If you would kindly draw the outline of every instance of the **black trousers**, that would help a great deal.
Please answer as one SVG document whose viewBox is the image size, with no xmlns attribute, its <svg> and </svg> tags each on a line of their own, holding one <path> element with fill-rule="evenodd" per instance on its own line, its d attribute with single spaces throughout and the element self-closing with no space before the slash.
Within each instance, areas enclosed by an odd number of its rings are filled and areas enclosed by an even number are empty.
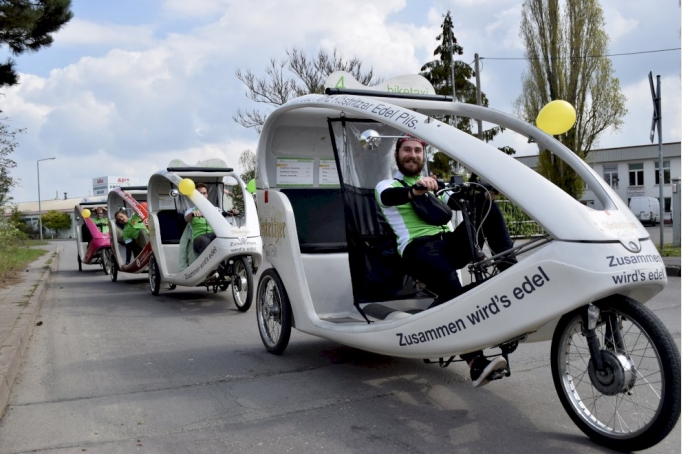
<svg viewBox="0 0 682 454">
<path fill-rule="evenodd" d="M 486 239 L 493 254 L 497 254 L 510 249 L 513 245 L 502 214 L 496 204 L 487 199 L 482 194 L 468 200 L 470 208 L 475 212 L 476 223 L 467 232 L 467 224 L 466 220 L 458 225 L 454 232 L 446 232 L 436 235 L 418 238 L 409 243 L 403 253 L 403 260 L 409 274 L 414 278 L 426 284 L 427 288 L 434 292 L 438 295 L 438 302 L 442 303 L 462 293 L 462 286 L 456 271 L 463 268 L 474 259 L 471 239 L 477 237 L 475 242 L 480 248 Z M 516 263 L 513 258 L 507 266 L 511 266 L 511 262 Z"/>
<path fill-rule="evenodd" d="M 216 237 L 215 233 L 207 233 L 199 236 L 195 239 L 193 245 L 194 249 L 197 254 L 201 254 Z"/>
</svg>

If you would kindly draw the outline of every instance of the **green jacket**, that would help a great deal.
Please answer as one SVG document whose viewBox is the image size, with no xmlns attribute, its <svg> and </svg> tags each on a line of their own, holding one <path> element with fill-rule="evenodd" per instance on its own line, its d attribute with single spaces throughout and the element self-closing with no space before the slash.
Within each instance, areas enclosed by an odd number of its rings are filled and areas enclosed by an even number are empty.
<svg viewBox="0 0 682 454">
<path fill-rule="evenodd" d="M 129 220 L 126 224 L 123 230 L 123 237 L 125 242 L 128 243 L 138 238 L 140 231 L 144 230 L 148 232 L 147 227 L 139 216 L 135 213 Z"/>
<path fill-rule="evenodd" d="M 193 217 L 190 223 L 192 227 L 193 235 L 193 240 L 195 240 L 198 236 L 214 232 L 211 226 L 210 226 L 205 217 Z M 193 211 L 197 211 L 196 207 Z"/>
<path fill-rule="evenodd" d="M 108 219 L 106 218 L 92 218 L 93 221 L 97 227 L 101 232 L 106 233 L 109 231 L 108 224 Z"/>
</svg>

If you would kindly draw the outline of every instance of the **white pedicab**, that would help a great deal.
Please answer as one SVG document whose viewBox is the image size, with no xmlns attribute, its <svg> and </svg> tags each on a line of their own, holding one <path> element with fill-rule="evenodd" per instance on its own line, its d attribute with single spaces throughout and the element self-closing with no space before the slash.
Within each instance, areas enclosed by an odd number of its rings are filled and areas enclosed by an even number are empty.
<svg viewBox="0 0 682 454">
<path fill-rule="evenodd" d="M 147 195 L 147 186 L 131 186 L 115 188 L 109 192 L 107 201 L 110 243 L 110 248 L 107 252 L 108 256 L 106 263 L 109 267 L 109 274 L 113 283 L 117 281 L 119 272 L 136 274 L 146 272 L 152 252 L 151 243 L 147 243 L 140 251 L 134 251 L 130 244 L 126 245 L 123 236 L 123 227 L 118 224 L 115 217 L 119 211 L 123 211 L 128 218 L 137 215 L 141 221 L 147 224 L 148 215 L 146 203 Z"/>
<path fill-rule="evenodd" d="M 251 305 L 253 296 L 253 274 L 260 265 L 262 254 L 262 244 L 255 203 L 245 185 L 237 175 L 221 161 L 216 159 L 190 166 L 178 160 L 173 161 L 167 169 L 159 171 L 151 176 L 148 186 L 149 227 L 153 253 L 149 265 L 149 281 L 152 294 L 158 295 L 161 282 L 168 282 L 173 289 L 176 285 L 189 286 L 203 286 L 216 292 L 231 287 L 234 300 L 240 311 L 247 311 Z M 198 207 L 217 236 L 202 253 L 197 255 L 193 247 L 193 236 L 191 225 L 185 222 L 184 215 L 191 207 Z M 226 193 L 224 180 L 226 176 L 231 182 L 237 181 L 244 200 L 244 211 L 237 216 L 229 216 L 225 210 L 232 199 Z M 208 185 L 208 199 L 200 194 L 195 188 L 196 182 Z"/>
<path fill-rule="evenodd" d="M 580 429 L 597 442 L 619 450 L 644 449 L 659 442 L 672 430 L 680 414 L 680 357 L 672 336 L 644 303 L 665 288 L 667 279 L 663 262 L 648 234 L 617 194 L 584 162 L 552 137 L 526 122 L 492 109 L 457 103 L 441 96 L 392 95 L 388 93 L 327 89 L 327 94 L 302 96 L 275 110 L 266 121 L 258 145 L 257 203 L 263 238 L 264 262 L 256 296 L 258 326 L 266 350 L 281 355 L 289 342 L 291 328 L 360 349 L 400 357 L 432 359 L 447 367 L 459 354 L 497 347 L 508 361 L 507 377 L 514 363 L 509 356 L 521 342 L 552 340 L 551 360 L 554 383 L 563 406 Z M 519 262 L 502 273 L 495 273 L 495 264 L 507 256 L 503 253 L 470 266 L 470 271 L 482 278 L 478 285 L 454 299 L 431 308 L 432 297 L 418 293 L 413 280 L 402 272 L 393 234 L 382 219 L 373 192 L 378 181 L 392 178 L 394 137 L 407 133 L 420 138 L 485 179 L 538 222 L 547 234 L 512 249 Z M 584 206 L 530 168 L 493 147 L 434 118 L 446 115 L 469 117 L 500 125 L 531 138 L 571 166 L 594 192 L 605 209 L 597 210 Z"/>
</svg>

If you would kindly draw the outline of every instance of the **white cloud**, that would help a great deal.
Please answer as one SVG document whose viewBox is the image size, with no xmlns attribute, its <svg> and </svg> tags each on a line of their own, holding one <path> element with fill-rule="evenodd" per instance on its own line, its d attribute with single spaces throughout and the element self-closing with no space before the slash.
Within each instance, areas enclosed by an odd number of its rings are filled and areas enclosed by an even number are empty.
<svg viewBox="0 0 682 454">
<path fill-rule="evenodd" d="M 98 23 L 84 20 L 75 17 L 64 26 L 65 27 L 54 35 L 55 46 L 92 45 L 125 46 L 131 46 L 138 47 L 153 44 L 153 27 L 149 26 L 133 26 L 116 24 Z"/>
<path fill-rule="evenodd" d="M 373 68 L 377 76 L 388 78 L 415 71 L 432 58 L 444 12 L 452 9 L 456 36 L 466 51 L 461 60 L 472 63 L 474 52 L 484 57 L 522 56 L 523 52 L 518 35 L 520 8 L 518 0 L 418 0 L 349 0 L 342 2 L 311 2 L 307 0 L 263 0 L 257 3 L 232 0 L 164 1 L 161 11 L 145 8 L 152 17 L 139 17 L 130 12 L 140 26 L 109 22 L 109 17 L 80 19 L 79 13 L 55 38 L 54 47 L 74 51 L 63 65 L 52 63 L 44 78 L 22 73 L 22 84 L 6 91 L 2 109 L 14 128 L 28 128 L 20 137 L 20 149 L 13 157 L 19 165 L 12 173 L 26 183 L 12 193 L 17 201 L 36 200 L 34 180 L 36 160 L 54 155 L 58 158 L 40 170 L 45 194 L 58 190 L 76 197 L 91 188 L 91 178 L 106 175 L 128 176 L 143 184 L 151 174 L 179 156 L 189 163 L 217 156 L 234 165 L 243 149 L 255 151 L 257 134 L 238 125 L 231 118 L 237 108 L 255 107 L 245 96 L 245 89 L 233 74 L 237 68 L 249 68 L 262 75 L 271 57 L 284 57 L 286 49 L 297 47 L 312 55 L 321 48 L 328 51 L 336 48 L 345 58 L 360 57 L 365 69 Z M 495 109 L 511 113 L 511 103 L 518 95 L 524 62 L 483 60 L 482 88 Z M 603 138 L 602 145 L 642 144 L 647 138 L 651 104 L 647 86 L 627 85 L 624 89 L 631 114 L 641 109 L 647 112 L 627 119 L 624 131 L 629 133 L 642 121 L 644 132 L 631 137 L 624 133 Z M 680 140 L 679 78 L 667 75 L 664 80 L 664 141 Z M 618 30 L 634 36 L 642 32 L 632 23 L 634 0 L 618 0 Z M 524 139 L 505 132 L 504 143 L 520 151 L 532 149 Z M 36 53 L 53 59 L 54 53 Z M 164 38 L 154 38 L 162 30 Z"/>
<path fill-rule="evenodd" d="M 612 43 L 616 43 L 623 37 L 628 35 L 633 32 L 638 28 L 639 22 L 637 19 L 626 19 L 618 8 L 608 4 L 603 7 L 605 21 L 606 25 L 605 30 L 609 37 Z"/>
<path fill-rule="evenodd" d="M 649 136 L 653 112 L 653 105 L 648 77 L 644 77 L 636 83 L 622 87 L 623 93 L 627 98 L 628 115 L 624 119 L 624 123 L 619 132 L 608 130 L 601 139 L 599 146 L 603 148 L 607 148 L 628 145 L 641 145 L 650 143 Z M 680 81 L 679 77 L 668 76 L 661 79 L 662 109 L 663 113 L 662 120 L 662 139 L 664 143 L 680 140 L 682 120 L 681 114 L 682 110 L 681 102 Z M 655 144 L 658 140 L 658 131 L 654 139 Z M 654 76 L 654 84 L 656 87 L 656 80 Z"/>
<path fill-rule="evenodd" d="M 185 17 L 201 18 L 210 16 L 224 11 L 229 3 L 227 0 L 194 0 L 190 1 L 184 0 L 164 0 L 163 9 L 170 15 L 180 17 Z"/>
</svg>

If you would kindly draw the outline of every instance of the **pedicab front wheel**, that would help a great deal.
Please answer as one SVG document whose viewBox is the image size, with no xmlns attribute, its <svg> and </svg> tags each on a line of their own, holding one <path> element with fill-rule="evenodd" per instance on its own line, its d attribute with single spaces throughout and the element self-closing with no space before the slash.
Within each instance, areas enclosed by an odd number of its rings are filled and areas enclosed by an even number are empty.
<svg viewBox="0 0 682 454">
<path fill-rule="evenodd" d="M 590 353 L 587 341 L 583 308 L 563 316 L 556 328 L 551 347 L 551 365 L 554 384 L 563 407 L 577 426 L 596 443 L 621 451 L 642 450 L 655 445 L 666 437 L 674 427 L 680 415 L 680 356 L 674 341 L 661 321 L 645 306 L 629 298 L 617 295 L 595 303 L 600 312 L 595 330 L 598 340 L 603 368 L 598 370 Z"/>
<path fill-rule="evenodd" d="M 256 303 L 257 317 L 259 330 L 262 341 L 268 352 L 277 355 L 281 355 L 287 347 L 291 335 L 292 319 L 292 312 L 289 300 L 283 284 L 275 269 L 267 269 L 261 276 L 258 287 Z"/>
<path fill-rule="evenodd" d="M 152 295 L 158 295 L 160 290 L 160 286 L 161 280 L 160 271 L 158 265 L 154 256 L 152 255 L 149 262 L 149 274 L 148 272 L 150 289 Z"/>
<path fill-rule="evenodd" d="M 243 257 L 234 258 L 233 268 L 232 285 L 232 293 L 234 301 L 239 311 L 244 312 L 248 311 L 252 303 L 253 295 L 253 277 L 251 269 L 248 265 Z"/>
</svg>

